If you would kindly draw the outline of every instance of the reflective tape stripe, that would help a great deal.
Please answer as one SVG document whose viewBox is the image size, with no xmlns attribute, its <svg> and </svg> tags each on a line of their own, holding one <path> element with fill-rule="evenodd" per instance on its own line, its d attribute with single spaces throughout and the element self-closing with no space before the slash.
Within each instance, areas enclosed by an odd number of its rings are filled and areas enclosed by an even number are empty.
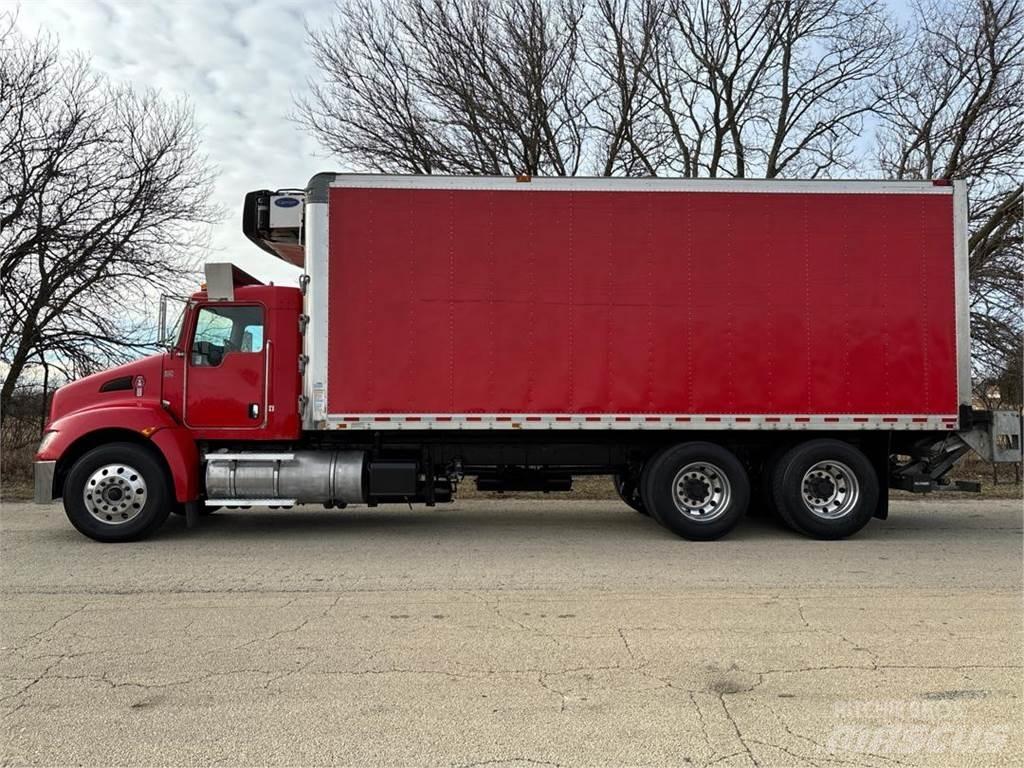
<svg viewBox="0 0 1024 768">
<path fill-rule="evenodd" d="M 331 414 L 321 427 L 331 429 L 367 430 L 386 429 L 445 429 L 452 430 L 487 429 L 542 429 L 565 430 L 592 429 L 641 430 L 661 429 L 686 430 L 838 430 L 956 430 L 960 423 L 957 415 L 884 414 L 756 415 L 752 414 L 706 415 L 646 414 L 392 414 Z"/>
</svg>

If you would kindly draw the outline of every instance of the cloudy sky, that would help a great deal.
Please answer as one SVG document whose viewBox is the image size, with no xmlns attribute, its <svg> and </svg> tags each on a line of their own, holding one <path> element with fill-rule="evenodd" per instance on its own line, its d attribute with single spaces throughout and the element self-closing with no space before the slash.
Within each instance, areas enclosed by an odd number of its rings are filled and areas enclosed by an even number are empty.
<svg viewBox="0 0 1024 768">
<path fill-rule="evenodd" d="M 219 169 L 216 198 L 228 215 L 213 233 L 213 252 L 205 260 L 230 260 L 264 280 L 294 284 L 299 272 L 258 249 L 242 236 L 239 226 L 243 193 L 260 188 L 302 187 L 318 171 L 339 169 L 338 162 L 318 152 L 318 146 L 287 119 L 294 93 L 301 92 L 312 67 L 304 43 L 304 23 L 317 24 L 329 15 L 332 3 L 297 0 L 177 0 L 162 2 L 143 0 L 0 0 L 0 11 L 15 10 L 21 31 L 32 35 L 42 27 L 60 36 L 63 46 L 90 54 L 95 67 L 114 80 L 155 87 L 170 95 L 187 95 L 193 104 L 211 162 Z"/>
</svg>

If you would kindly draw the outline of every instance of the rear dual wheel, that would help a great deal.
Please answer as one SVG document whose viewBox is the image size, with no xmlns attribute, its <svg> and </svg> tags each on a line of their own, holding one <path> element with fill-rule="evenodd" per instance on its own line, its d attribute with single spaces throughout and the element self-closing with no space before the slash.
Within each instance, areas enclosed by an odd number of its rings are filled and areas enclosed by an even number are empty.
<svg viewBox="0 0 1024 768">
<path fill-rule="evenodd" d="M 645 507 L 661 524 L 681 537 L 692 540 L 711 540 L 719 538 L 732 530 L 746 512 L 750 496 L 750 483 L 745 469 L 733 453 L 724 447 L 709 442 L 691 442 L 668 448 L 648 462 L 641 478 L 641 496 Z"/>
<path fill-rule="evenodd" d="M 840 539 L 855 534 L 870 521 L 877 507 L 880 492 L 877 473 L 865 454 L 853 445 L 834 439 L 815 439 L 796 445 L 781 455 L 773 456 L 762 480 L 781 519 L 794 530 L 818 539 Z M 714 443 L 692 442 L 668 448 L 648 461 L 641 476 L 640 493 L 643 507 L 668 529 L 689 540 L 713 540 L 725 535 L 743 518 L 750 500 L 750 483 L 744 467 L 731 451 Z"/>
<path fill-rule="evenodd" d="M 864 453 L 850 444 L 835 439 L 816 439 L 794 446 L 780 458 L 772 470 L 771 489 L 774 503 L 782 520 L 793 529 L 817 539 L 838 539 L 847 537 L 859 531 L 870 521 L 877 507 L 879 495 L 879 484 L 877 473 Z"/>
</svg>

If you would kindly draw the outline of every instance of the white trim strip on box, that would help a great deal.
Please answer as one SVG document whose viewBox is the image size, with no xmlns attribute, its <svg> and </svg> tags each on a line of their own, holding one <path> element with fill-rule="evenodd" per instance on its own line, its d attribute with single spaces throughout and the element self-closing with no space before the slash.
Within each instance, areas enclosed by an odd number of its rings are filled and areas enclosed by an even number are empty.
<svg viewBox="0 0 1024 768">
<path fill-rule="evenodd" d="M 307 399 L 303 415 L 303 426 L 308 429 L 313 428 L 314 423 L 326 419 L 327 386 L 328 380 L 327 361 L 329 281 L 328 277 L 329 203 L 307 203 L 305 210 L 305 271 L 309 278 L 304 304 L 304 311 L 310 320 L 303 339 L 307 361 L 303 377 L 303 393 Z"/>
<path fill-rule="evenodd" d="M 361 430 L 469 430 L 477 429 L 504 430 L 538 429 L 557 430 L 611 429 L 623 430 L 958 430 L 959 422 L 958 415 L 891 415 L 837 414 L 811 415 L 696 415 L 618 414 L 582 415 L 553 414 L 330 414 L 322 428 L 328 429 Z"/>
<path fill-rule="evenodd" d="M 516 177 L 337 174 L 329 186 L 337 188 L 427 189 L 442 190 L 499 190 L 510 191 L 651 192 L 788 193 L 952 195 L 954 188 L 949 185 L 936 185 L 929 181 L 836 180 L 689 179 L 651 177 L 637 178 L 578 177 L 534 177 L 528 181 L 518 181 Z"/>
<path fill-rule="evenodd" d="M 955 277 L 954 282 L 958 388 L 959 404 L 971 406 L 972 399 L 970 345 L 969 268 L 969 247 L 967 183 L 963 180 L 955 180 L 954 185 L 954 261 Z"/>
</svg>

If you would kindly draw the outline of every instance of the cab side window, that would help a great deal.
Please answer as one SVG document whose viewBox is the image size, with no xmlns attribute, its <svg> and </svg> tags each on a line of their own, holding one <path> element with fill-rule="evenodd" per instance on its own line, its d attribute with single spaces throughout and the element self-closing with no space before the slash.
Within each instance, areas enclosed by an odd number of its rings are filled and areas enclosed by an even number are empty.
<svg viewBox="0 0 1024 768">
<path fill-rule="evenodd" d="M 232 353 L 258 353 L 262 351 L 264 342 L 264 331 L 263 308 L 254 306 L 217 306 L 212 305 L 202 307 L 198 315 L 191 352 L 192 366 L 219 366 L 226 355 Z"/>
</svg>

